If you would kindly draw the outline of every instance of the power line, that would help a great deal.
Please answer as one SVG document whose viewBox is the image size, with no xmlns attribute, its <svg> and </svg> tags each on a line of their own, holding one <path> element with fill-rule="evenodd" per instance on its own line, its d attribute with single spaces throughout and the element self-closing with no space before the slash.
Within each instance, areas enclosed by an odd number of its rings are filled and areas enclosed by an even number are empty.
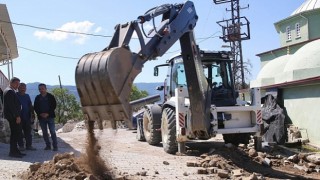
<svg viewBox="0 0 320 180">
<path fill-rule="evenodd" d="M 48 31 L 56 31 L 66 33 L 77 34 L 91 36 L 101 37 L 105 37 L 110 38 L 114 36 L 109 35 L 94 34 L 90 33 L 86 33 L 71 31 L 55 29 L 48 28 L 37 26 L 25 24 L 12 22 L 1 20 L 0 21 L 1 22 L 2 22 L 11 24 L 21 26 L 37 29 L 40 29 Z M 212 38 L 213 35 L 217 33 L 216 31 L 214 34 L 208 37 L 198 38 L 196 39 L 206 39 L 204 40 Z M 138 38 L 134 38 L 132 39 L 136 39 Z M 220 32 L 222 31 L 217 31 Z"/>
<path fill-rule="evenodd" d="M 74 59 L 78 60 L 81 58 L 70 57 L 58 55 L 53 54 L 40 51 L 35 50 L 28 48 L 20 46 L 16 46 L 19 48 L 33 52 L 46 55 L 54 57 L 62 58 L 67 59 Z M 218 31 L 214 33 L 211 36 L 203 38 L 197 38 L 202 40 L 197 43 L 201 43 L 209 39 L 218 37 L 220 36 L 213 36 L 219 32 L 220 32 L 222 31 Z M 180 50 L 176 50 L 169 52 L 165 53 L 165 54 L 169 54 L 178 52 Z"/>
<path fill-rule="evenodd" d="M 102 35 L 89 33 L 85 33 L 79 32 L 69 31 L 63 30 L 53 29 L 42 27 L 25 24 L 12 22 L 0 20 L 0 22 L 8 23 L 10 24 L 27 27 L 36 29 L 40 29 L 50 31 L 57 31 L 65 33 L 78 34 L 90 36 L 103 37 L 111 37 L 113 36 L 107 35 Z M 67 59 L 76 59 L 78 60 L 79 58 L 63 56 L 49 53 L 44 52 L 20 46 L 16 46 L 19 48 L 33 52 L 50 56 L 55 57 Z M 209 39 L 219 37 L 217 36 L 213 36 L 217 33 L 221 31 L 218 31 L 208 37 L 200 38 L 196 38 L 202 40 L 197 43 L 200 43 Z M 180 50 L 176 50 L 176 51 L 165 53 L 168 54 L 173 53 L 178 51 Z"/>
<path fill-rule="evenodd" d="M 30 51 L 35 52 L 37 53 L 46 55 L 60 58 L 69 59 L 75 59 L 79 60 L 81 58 L 70 57 L 57 55 L 48 53 L 35 50 L 34 50 L 27 48 L 19 46 L 16 46 L 19 48 Z"/>
<path fill-rule="evenodd" d="M 29 25 L 27 24 L 17 23 L 6 21 L 0 20 L 0 22 L 2 22 L 11 24 L 16 25 L 23 26 L 36 29 L 40 29 L 50 31 L 56 31 L 66 33 L 76 34 L 83 35 L 91 36 L 102 37 L 113 37 L 109 35 L 103 35 L 88 33 L 78 32 L 70 31 L 55 29 L 46 28 L 37 26 Z"/>
</svg>

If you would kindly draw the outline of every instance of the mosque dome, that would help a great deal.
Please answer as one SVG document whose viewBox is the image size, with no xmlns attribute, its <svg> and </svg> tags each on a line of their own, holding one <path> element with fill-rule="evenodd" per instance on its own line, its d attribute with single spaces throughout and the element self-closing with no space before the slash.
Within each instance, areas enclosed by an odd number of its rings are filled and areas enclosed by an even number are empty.
<svg viewBox="0 0 320 180">
<path fill-rule="evenodd" d="M 292 55 L 286 55 L 278 57 L 277 58 L 269 62 L 264 66 L 263 67 L 260 71 L 257 77 L 257 79 L 268 78 L 273 78 L 277 75 L 282 73 L 284 70 L 284 68 L 289 60 L 291 56 Z"/>
<path fill-rule="evenodd" d="M 291 58 L 289 63 L 287 63 L 284 69 L 284 72 L 294 71 L 295 70 L 306 69 L 319 68 L 320 66 L 320 40 L 317 40 L 310 42 L 301 47 Z"/>
<path fill-rule="evenodd" d="M 303 12 L 312 10 L 320 8 L 320 0 L 306 0 L 305 2 L 292 13 L 291 16 L 302 13 Z"/>
</svg>

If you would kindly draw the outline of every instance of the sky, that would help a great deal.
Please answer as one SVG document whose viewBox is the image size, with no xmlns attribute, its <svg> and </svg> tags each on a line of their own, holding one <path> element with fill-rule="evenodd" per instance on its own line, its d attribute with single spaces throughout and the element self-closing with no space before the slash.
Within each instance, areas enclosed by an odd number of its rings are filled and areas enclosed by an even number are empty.
<svg viewBox="0 0 320 180">
<path fill-rule="evenodd" d="M 75 85 L 75 68 L 80 58 L 84 55 L 91 52 L 98 52 L 107 47 L 113 35 L 115 25 L 132 21 L 152 8 L 167 3 L 172 4 L 185 2 L 180 0 L 119 0 L 115 1 L 107 0 L 79 0 L 75 1 L 57 0 L 30 0 L 26 1 L 16 0 L 1 0 L 0 4 L 6 4 L 16 37 L 18 47 L 19 57 L 13 60 L 13 75 L 20 78 L 24 83 L 41 82 L 50 85 L 58 85 L 60 75 L 62 85 Z M 250 40 L 242 41 L 243 55 L 244 61 L 249 61 L 252 65 L 250 80 L 255 79 L 260 69 L 260 62 L 257 54 L 280 47 L 280 40 L 273 24 L 287 17 L 305 1 L 303 0 L 240 0 L 240 6 L 246 9 L 241 10 L 241 16 L 245 16 L 250 22 Z M 215 22 L 231 18 L 231 13 L 225 10 L 230 8 L 230 3 L 216 5 L 212 0 L 193 0 L 199 19 L 194 30 L 196 39 L 200 49 L 215 50 L 230 50 L 222 46 L 227 45 L 223 40 L 218 37 L 222 35 L 222 28 Z M 162 64 L 168 59 L 180 52 L 179 41 L 162 56 L 144 64 L 142 71 L 133 82 L 163 82 L 166 74 L 166 70 L 160 69 L 158 78 L 153 76 L 153 68 L 155 65 Z M 83 35 L 53 31 L 49 31 L 44 29 L 57 29 L 66 31 L 79 32 L 96 35 L 96 36 Z M 0 70 L 7 76 L 7 66 L 0 66 Z M 134 52 L 137 48 L 134 41 L 138 40 L 133 39 L 131 49 Z"/>
</svg>

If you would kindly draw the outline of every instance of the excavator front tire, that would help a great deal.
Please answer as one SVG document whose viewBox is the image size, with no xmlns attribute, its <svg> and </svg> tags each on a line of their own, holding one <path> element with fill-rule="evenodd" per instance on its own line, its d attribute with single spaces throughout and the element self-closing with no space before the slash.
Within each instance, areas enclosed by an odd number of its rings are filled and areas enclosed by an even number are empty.
<svg viewBox="0 0 320 180">
<path fill-rule="evenodd" d="M 143 131 L 145 139 L 150 145 L 158 145 L 161 141 L 161 134 L 160 130 L 161 120 L 160 116 L 161 114 L 161 107 L 156 106 L 152 106 L 150 107 L 146 107 L 144 112 L 143 119 Z"/>
<path fill-rule="evenodd" d="M 162 116 L 162 121 L 161 128 L 162 142 L 165 153 L 166 152 L 170 154 L 175 154 L 178 150 L 178 145 L 176 139 L 176 116 L 175 111 L 173 108 L 167 107 L 163 109 Z"/>
</svg>

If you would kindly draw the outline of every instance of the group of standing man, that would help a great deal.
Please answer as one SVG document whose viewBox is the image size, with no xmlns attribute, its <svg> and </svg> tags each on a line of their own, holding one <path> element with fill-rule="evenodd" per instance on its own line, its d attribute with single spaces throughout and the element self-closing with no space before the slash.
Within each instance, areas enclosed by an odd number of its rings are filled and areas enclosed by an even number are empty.
<svg viewBox="0 0 320 180">
<path fill-rule="evenodd" d="M 42 83 L 38 85 L 39 95 L 37 95 L 34 101 L 34 105 L 33 106 L 30 97 L 26 92 L 26 83 L 21 83 L 19 78 L 14 77 L 10 81 L 9 86 L 4 90 L 3 94 L 4 112 L 4 116 L 9 122 L 11 132 L 10 139 L 10 149 L 9 156 L 12 157 L 21 158 L 27 154 L 21 152 L 21 150 L 37 150 L 32 145 L 32 128 L 31 126 L 35 119 L 35 113 L 36 113 L 41 129 L 43 133 L 43 137 L 46 144 L 44 150 L 51 150 L 56 151 L 58 150 L 57 143 L 57 139 L 55 129 L 55 121 L 54 123 L 56 104 L 56 100 L 54 96 L 47 91 L 46 85 Z M 52 141 L 52 147 L 49 139 L 48 128 L 49 128 L 50 133 Z M 23 136 L 25 140 L 25 148 L 24 143 Z"/>
</svg>

